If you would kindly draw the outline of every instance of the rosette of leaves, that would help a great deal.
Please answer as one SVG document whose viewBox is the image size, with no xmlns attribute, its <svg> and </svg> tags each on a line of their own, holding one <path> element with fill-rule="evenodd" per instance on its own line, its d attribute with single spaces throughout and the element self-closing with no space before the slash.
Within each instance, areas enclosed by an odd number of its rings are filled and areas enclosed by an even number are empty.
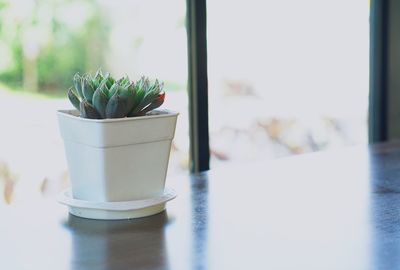
<svg viewBox="0 0 400 270">
<path fill-rule="evenodd" d="M 99 69 L 93 77 L 88 74 L 82 76 L 77 73 L 73 78 L 74 86 L 68 90 L 68 98 L 75 108 L 80 111 L 81 117 L 92 119 L 119 118 L 128 117 L 142 116 L 163 104 L 165 96 L 163 89 L 163 84 L 157 81 L 151 82 L 148 78 L 143 77 L 136 82 L 132 81 L 126 76 L 116 80 L 108 73 L 104 75 Z"/>
</svg>

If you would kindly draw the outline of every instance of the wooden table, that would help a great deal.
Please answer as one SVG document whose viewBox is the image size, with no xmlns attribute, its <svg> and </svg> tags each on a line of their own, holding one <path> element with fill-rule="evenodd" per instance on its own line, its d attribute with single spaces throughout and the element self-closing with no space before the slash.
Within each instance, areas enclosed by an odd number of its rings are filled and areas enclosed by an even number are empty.
<svg viewBox="0 0 400 270">
<path fill-rule="evenodd" d="M 400 142 L 368 147 L 357 147 L 338 151 L 317 153 L 282 159 L 275 162 L 229 166 L 198 176 L 168 179 L 167 185 L 176 189 L 179 195 L 175 200 L 169 203 L 167 211 L 161 214 L 137 220 L 121 221 L 100 221 L 83 219 L 68 215 L 66 208 L 50 200 L 9 206 L 0 209 L 0 269 L 8 270 L 33 269 L 49 270 L 72 269 L 172 269 L 308 269 L 352 269 L 400 269 Z"/>
</svg>

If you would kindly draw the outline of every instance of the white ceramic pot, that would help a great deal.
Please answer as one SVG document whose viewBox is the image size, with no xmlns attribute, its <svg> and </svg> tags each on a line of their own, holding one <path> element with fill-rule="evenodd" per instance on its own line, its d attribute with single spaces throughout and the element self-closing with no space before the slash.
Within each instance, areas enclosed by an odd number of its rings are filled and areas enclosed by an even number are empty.
<svg viewBox="0 0 400 270">
<path fill-rule="evenodd" d="M 59 110 L 58 115 L 60 131 L 64 142 L 71 183 L 73 198 L 81 200 L 96 202 L 115 202 L 141 200 L 163 195 L 172 139 L 174 135 L 178 113 L 164 110 L 155 110 L 149 115 L 138 117 L 98 120 L 81 118 L 77 110 Z"/>
</svg>

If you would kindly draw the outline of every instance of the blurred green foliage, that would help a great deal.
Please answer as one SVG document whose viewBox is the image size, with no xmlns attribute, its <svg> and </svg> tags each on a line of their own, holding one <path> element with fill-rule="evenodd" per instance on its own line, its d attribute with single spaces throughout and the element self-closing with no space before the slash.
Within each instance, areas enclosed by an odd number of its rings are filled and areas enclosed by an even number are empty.
<svg viewBox="0 0 400 270">
<path fill-rule="evenodd" d="M 8 68 L 1 71 L 0 74 L 0 81 L 2 81 L 9 85 L 14 87 L 18 86 L 22 86 L 21 85 L 23 79 L 22 72 L 23 74 L 22 57 L 22 47 L 19 41 L 15 39 L 10 42 L 10 55 L 13 62 L 13 64 L 8 67 Z"/>
<path fill-rule="evenodd" d="M 7 59 L 0 66 L 0 82 L 15 88 L 32 88 L 32 86 L 26 87 L 24 81 L 34 82 L 36 89 L 43 92 L 65 91 L 71 84 L 70 78 L 77 72 L 83 73 L 95 69 L 103 63 L 102 55 L 107 46 L 107 38 L 108 32 L 107 21 L 101 17 L 101 10 L 96 2 L 89 0 L 85 1 L 61 0 L 24 1 L 0 0 L 0 58 Z M 79 14 L 70 14 L 74 12 Z"/>
<path fill-rule="evenodd" d="M 179 91 L 186 88 L 186 77 L 187 65 L 185 47 L 181 44 L 186 44 L 185 27 L 185 10 L 178 8 L 185 6 L 181 0 L 168 3 L 162 0 L 142 1 L 127 1 L 122 5 L 117 1 L 81 0 L 0 0 L 0 83 L 15 91 L 41 92 L 43 95 L 56 97 L 65 96 L 66 90 L 71 86 L 73 73 L 94 73 L 99 67 L 121 76 L 128 74 L 135 79 L 144 75 L 164 81 L 167 91 Z M 163 7 L 172 9 L 168 12 L 163 12 Z"/>
</svg>

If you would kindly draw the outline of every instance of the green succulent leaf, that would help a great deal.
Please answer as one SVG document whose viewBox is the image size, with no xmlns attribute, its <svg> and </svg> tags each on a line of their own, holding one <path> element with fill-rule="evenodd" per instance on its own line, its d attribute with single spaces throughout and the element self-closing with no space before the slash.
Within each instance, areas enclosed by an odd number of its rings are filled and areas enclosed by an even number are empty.
<svg viewBox="0 0 400 270">
<path fill-rule="evenodd" d="M 97 79 L 92 79 L 91 83 L 93 88 L 95 89 L 99 88 L 100 84 L 100 81 L 95 80 Z"/>
<path fill-rule="evenodd" d="M 114 94 L 109 101 L 106 108 L 106 118 L 121 118 L 126 116 L 126 99 L 120 96 L 119 96 L 118 92 Z"/>
<path fill-rule="evenodd" d="M 146 92 L 142 89 L 138 88 L 140 89 L 137 88 L 136 93 L 135 105 L 137 106 L 138 105 L 141 103 L 146 94 Z"/>
<path fill-rule="evenodd" d="M 97 111 L 87 100 L 83 100 L 80 104 L 80 109 L 81 117 L 85 118 L 94 119 L 101 119 L 101 117 L 99 113 Z"/>
<path fill-rule="evenodd" d="M 85 99 L 91 103 L 92 103 L 92 101 L 95 90 L 90 82 L 90 77 L 88 76 L 84 76 L 86 77 L 82 77 L 82 84 L 81 82 L 82 88 L 82 92 Z"/>
<path fill-rule="evenodd" d="M 135 103 L 136 93 L 133 86 L 133 82 L 132 84 L 125 88 L 120 87 L 119 90 L 119 95 L 125 99 L 126 101 L 126 109 L 125 114 L 128 115 L 129 113 L 133 108 Z"/>
<path fill-rule="evenodd" d="M 68 91 L 68 97 L 73 106 L 78 110 L 80 110 L 80 100 L 74 92 L 72 86 Z"/>
<path fill-rule="evenodd" d="M 134 87 L 135 87 L 136 97 L 136 102 L 139 104 L 142 100 L 144 98 L 146 91 L 145 93 L 144 82 L 144 77 L 143 77 L 138 81 L 137 81 Z"/>
<path fill-rule="evenodd" d="M 110 98 L 115 95 L 116 91 L 117 93 L 119 89 L 119 84 L 117 83 L 115 83 L 109 88 L 108 95 Z"/>
<path fill-rule="evenodd" d="M 74 85 L 76 92 L 79 96 L 80 98 L 84 98 L 83 94 L 82 93 L 82 89 L 81 82 L 82 84 L 81 75 L 80 77 L 79 73 L 76 73 L 73 78 Z"/>
<path fill-rule="evenodd" d="M 156 82 L 154 84 L 150 84 L 148 79 L 145 79 L 143 83 L 141 83 L 144 89 L 138 91 L 137 93 L 140 98 L 137 99 L 138 102 L 140 99 L 140 102 L 134 106 L 133 110 L 131 111 L 129 115 L 132 116 L 142 115 L 154 108 L 159 107 L 162 103 L 160 105 L 156 106 L 157 102 L 154 101 L 160 96 L 162 85 L 160 85 L 158 81 L 154 81 Z M 144 111 L 145 108 L 150 108 L 145 110 Z"/>
<path fill-rule="evenodd" d="M 109 74 L 107 73 L 100 82 L 99 85 L 99 87 L 104 86 L 108 89 L 111 88 L 107 86 L 107 83 Z"/>
<path fill-rule="evenodd" d="M 90 85 L 91 85 L 92 88 L 96 90 L 99 86 L 99 82 L 98 82 L 95 80 L 89 77 L 89 81 L 88 79 Z"/>
<path fill-rule="evenodd" d="M 92 103 L 94 107 L 101 116 L 102 118 L 106 118 L 106 109 L 108 101 L 108 97 L 106 92 L 105 94 L 105 87 L 100 88 L 100 87 L 94 92 Z"/>
<path fill-rule="evenodd" d="M 94 89 L 97 89 L 100 85 L 103 80 L 104 79 L 100 68 L 99 71 L 98 69 L 95 75 L 92 79 L 92 84 Z"/>
<path fill-rule="evenodd" d="M 99 80 L 97 81 L 102 81 L 104 77 L 102 73 L 102 70 L 99 68 L 96 72 L 95 77 L 94 75 L 94 79 Z"/>
<path fill-rule="evenodd" d="M 110 89 L 115 82 L 115 79 L 110 76 L 109 76 L 106 83 L 107 87 Z"/>
<path fill-rule="evenodd" d="M 125 76 L 121 78 L 118 80 L 117 81 L 118 84 L 123 87 L 126 88 L 131 84 L 131 82 L 128 76 L 126 74 Z"/>
</svg>

